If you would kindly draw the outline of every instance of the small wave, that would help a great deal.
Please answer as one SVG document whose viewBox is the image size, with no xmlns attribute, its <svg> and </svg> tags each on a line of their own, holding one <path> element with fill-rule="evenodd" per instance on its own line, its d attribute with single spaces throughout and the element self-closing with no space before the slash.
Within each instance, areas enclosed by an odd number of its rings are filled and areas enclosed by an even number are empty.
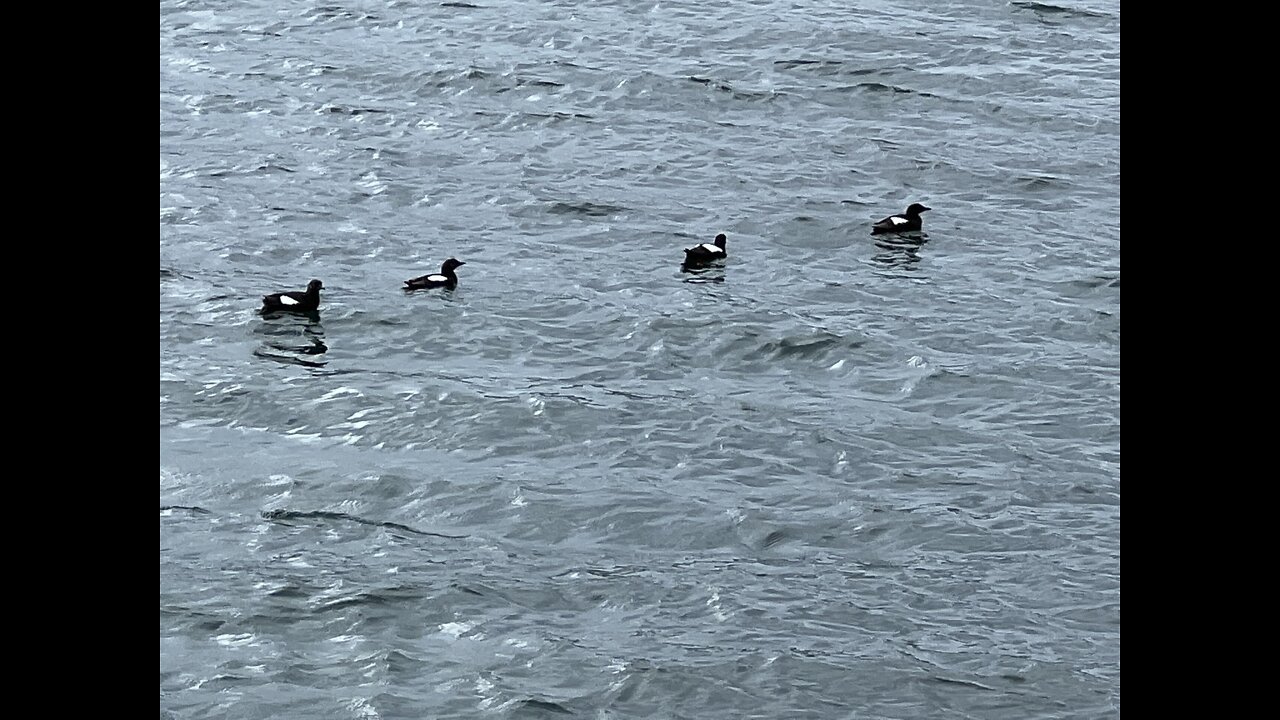
<svg viewBox="0 0 1280 720">
<path fill-rule="evenodd" d="M 333 610 L 351 606 L 371 606 L 394 607 L 403 605 L 406 600 L 417 600 L 421 599 L 418 589 L 405 586 L 395 586 L 373 590 L 363 591 L 324 602 L 322 606 L 327 610 Z"/>
<path fill-rule="evenodd" d="M 1061 15 L 1073 17 L 1094 18 L 1105 18 L 1109 16 L 1102 13 L 1076 8 L 1071 8 L 1029 0 L 1014 0 L 1009 4 L 1016 8 L 1033 12 L 1042 15 Z"/>
<path fill-rule="evenodd" d="M 979 683 L 974 681 L 944 677 L 939 675 L 935 675 L 931 677 L 934 681 L 946 684 L 952 684 L 970 687 L 983 690 L 995 692 L 1001 691 L 997 688 Z"/>
<path fill-rule="evenodd" d="M 774 62 L 775 67 L 783 69 L 826 67 L 838 67 L 844 64 L 840 61 L 795 59 L 793 60 L 783 60 Z"/>
<path fill-rule="evenodd" d="M 847 341 L 839 336 L 829 335 L 824 337 L 783 338 L 779 340 L 766 342 L 748 354 L 748 359 L 758 359 L 764 357 L 779 359 L 795 357 L 802 358 L 821 357 L 831 350 L 838 347 L 857 347 L 861 345 L 860 341 Z"/>
<path fill-rule="evenodd" d="M 328 5 L 326 6 L 321 6 L 315 9 L 314 19 L 323 20 L 349 20 L 379 22 L 381 18 L 370 13 L 359 13 L 337 5 Z"/>
<path fill-rule="evenodd" d="M 211 514 L 211 511 L 198 506 L 168 505 L 160 506 L 160 513 L 178 510 L 187 511 L 194 514 Z"/>
<path fill-rule="evenodd" d="M 1040 191 L 1057 189 L 1065 187 L 1068 184 L 1056 176 L 1048 175 L 1021 176 L 1017 181 L 1020 188 L 1029 191 Z"/>
<path fill-rule="evenodd" d="M 718 80 L 711 78 L 696 76 L 688 76 L 688 80 L 705 85 L 716 90 L 727 93 L 737 99 L 752 100 L 767 99 L 771 99 L 777 94 L 772 92 L 752 91 L 745 91 L 736 89 L 726 81 Z"/>
<path fill-rule="evenodd" d="M 277 172 L 290 173 L 296 173 L 295 169 L 273 157 L 270 157 L 259 162 L 251 164 L 238 164 L 230 168 L 215 170 L 208 173 L 208 177 L 224 177 L 234 175 L 269 175 Z"/>
<path fill-rule="evenodd" d="M 559 704 L 554 702 L 530 698 L 519 701 L 518 704 L 522 707 L 540 711 L 544 711 L 567 715 L 573 715 L 572 711 Z"/>
<path fill-rule="evenodd" d="M 1085 279 L 1079 279 L 1064 281 L 1055 284 L 1064 297 L 1079 297 L 1090 294 L 1101 288 L 1120 288 L 1120 278 L 1102 275 L 1098 275 Z"/>
<path fill-rule="evenodd" d="M 860 83 L 840 89 L 847 91 L 852 91 L 863 90 L 880 93 L 889 92 L 896 94 L 907 94 L 916 95 L 923 97 L 934 98 L 938 96 L 926 91 L 920 91 L 889 84 L 874 81 Z"/>
<path fill-rule="evenodd" d="M 696 76 L 690 76 L 687 78 L 691 81 L 710 86 L 715 89 L 727 92 L 733 92 L 733 87 L 726 82 L 715 80 L 711 78 L 707 78 Z"/>
<path fill-rule="evenodd" d="M 762 542 L 762 548 L 767 549 L 783 542 L 788 539 L 789 534 L 782 530 L 774 530 L 766 535 Z"/>
<path fill-rule="evenodd" d="M 346 107 L 337 105 L 327 104 L 321 107 L 321 112 L 327 112 L 333 114 L 344 114 L 354 116 L 365 114 L 379 114 L 389 112 L 386 110 L 377 108 L 363 107 Z"/>
<path fill-rule="evenodd" d="M 592 115 L 581 113 L 558 112 L 546 113 L 529 112 L 523 113 L 526 117 L 530 117 L 540 119 L 547 119 L 559 121 L 577 119 L 587 119 L 592 120 L 596 118 Z"/>
<path fill-rule="evenodd" d="M 466 539 L 466 535 L 452 535 L 419 530 L 403 524 L 387 521 L 374 521 L 345 513 L 328 511 L 305 511 L 271 510 L 262 512 L 263 519 L 278 521 L 285 521 L 299 519 L 318 519 L 347 521 L 369 526 L 381 527 L 403 531 L 418 535 L 444 538 L 449 539 Z"/>
<path fill-rule="evenodd" d="M 799 70 L 824 75 L 835 75 L 866 76 L 898 69 L 899 68 L 866 68 L 850 67 L 845 61 L 827 60 L 814 60 L 794 59 L 790 60 L 774 61 L 774 67 L 783 70 Z"/>
<path fill-rule="evenodd" d="M 626 211 L 625 207 L 587 201 L 579 202 L 561 202 L 557 201 L 550 205 L 548 212 L 552 214 L 574 214 L 592 217 L 603 217 Z"/>
</svg>

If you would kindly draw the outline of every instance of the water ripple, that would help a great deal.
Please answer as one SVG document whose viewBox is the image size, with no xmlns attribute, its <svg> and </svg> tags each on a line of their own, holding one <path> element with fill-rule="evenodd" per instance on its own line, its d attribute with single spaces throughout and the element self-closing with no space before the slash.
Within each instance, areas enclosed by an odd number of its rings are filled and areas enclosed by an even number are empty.
<svg viewBox="0 0 1280 720">
<path fill-rule="evenodd" d="M 1094 2 L 892 4 L 472 2 L 218 6 L 172 0 L 161 3 L 160 187 L 161 716 L 556 717 L 1110 717 L 1119 715 L 1119 6 Z M 324 280 L 318 313 L 261 317 L 262 294 Z M 932 207 L 918 236 L 871 237 L 870 222 L 919 201 Z M 456 290 L 403 294 L 402 280 L 436 270 L 448 256 L 466 261 Z M 729 259 L 702 272 L 682 272 L 683 247 L 727 233 Z"/>
</svg>

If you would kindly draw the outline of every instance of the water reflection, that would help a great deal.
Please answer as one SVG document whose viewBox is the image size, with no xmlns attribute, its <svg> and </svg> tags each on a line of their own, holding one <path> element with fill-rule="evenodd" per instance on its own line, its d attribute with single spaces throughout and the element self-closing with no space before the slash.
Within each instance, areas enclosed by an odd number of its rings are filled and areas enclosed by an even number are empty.
<svg viewBox="0 0 1280 720">
<path fill-rule="evenodd" d="M 699 265 L 686 263 L 681 265 L 681 272 L 689 275 L 683 282 L 700 284 L 709 283 L 721 283 L 725 282 L 725 269 L 723 265 L 711 264 L 713 265 Z"/>
<path fill-rule="evenodd" d="M 882 250 L 873 256 L 873 261 L 888 268 L 902 270 L 913 270 L 921 259 L 920 250 L 929 237 L 923 231 L 914 233 L 901 233 L 893 235 L 882 235 L 877 237 L 875 245 Z"/>
<path fill-rule="evenodd" d="M 286 312 L 263 314 L 263 320 L 253 332 L 262 337 L 262 345 L 254 351 L 255 356 L 279 362 L 314 367 L 324 367 L 328 362 L 322 357 L 328 350 L 318 310 L 306 312 Z"/>
</svg>

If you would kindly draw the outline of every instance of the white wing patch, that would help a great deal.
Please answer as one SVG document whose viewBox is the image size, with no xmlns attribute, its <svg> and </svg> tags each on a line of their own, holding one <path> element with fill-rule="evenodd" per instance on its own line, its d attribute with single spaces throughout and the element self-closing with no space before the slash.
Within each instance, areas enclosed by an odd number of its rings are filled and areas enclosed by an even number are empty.
<svg viewBox="0 0 1280 720">
<path fill-rule="evenodd" d="M 429 276 L 425 279 L 430 282 L 446 282 L 449 280 L 445 275 L 434 274 Z"/>
<path fill-rule="evenodd" d="M 904 224 L 909 221 L 904 217 L 898 216 L 891 216 L 889 219 L 892 224 L 897 225 Z"/>
<path fill-rule="evenodd" d="M 280 303 L 283 305 L 295 305 L 299 303 L 299 301 L 287 295 L 282 295 L 280 298 Z"/>
<path fill-rule="evenodd" d="M 704 243 L 700 245 L 701 248 L 709 252 L 714 253 L 720 253 L 725 252 L 720 248 L 713 244 Z"/>
</svg>

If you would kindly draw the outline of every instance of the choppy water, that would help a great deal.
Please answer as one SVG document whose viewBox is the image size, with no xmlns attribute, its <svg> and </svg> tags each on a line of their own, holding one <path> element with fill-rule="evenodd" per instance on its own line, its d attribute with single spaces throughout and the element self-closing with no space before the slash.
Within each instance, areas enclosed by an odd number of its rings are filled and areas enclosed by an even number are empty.
<svg viewBox="0 0 1280 720">
<path fill-rule="evenodd" d="M 160 6 L 160 713 L 167 718 L 650 718 L 1118 718 L 1120 705 L 1120 3 L 1085 0 L 898 2 L 175 2 Z M 313 276 L 326 283 L 319 315 L 266 319 L 256 314 L 263 293 L 303 288 Z M 928 205 L 923 244 L 872 238 L 869 223 L 919 200 Z M 730 258 L 722 269 L 682 274 L 681 248 L 728 233 Z M 400 281 L 436 270 L 449 255 L 465 260 L 456 291 L 403 294 Z"/>
</svg>

